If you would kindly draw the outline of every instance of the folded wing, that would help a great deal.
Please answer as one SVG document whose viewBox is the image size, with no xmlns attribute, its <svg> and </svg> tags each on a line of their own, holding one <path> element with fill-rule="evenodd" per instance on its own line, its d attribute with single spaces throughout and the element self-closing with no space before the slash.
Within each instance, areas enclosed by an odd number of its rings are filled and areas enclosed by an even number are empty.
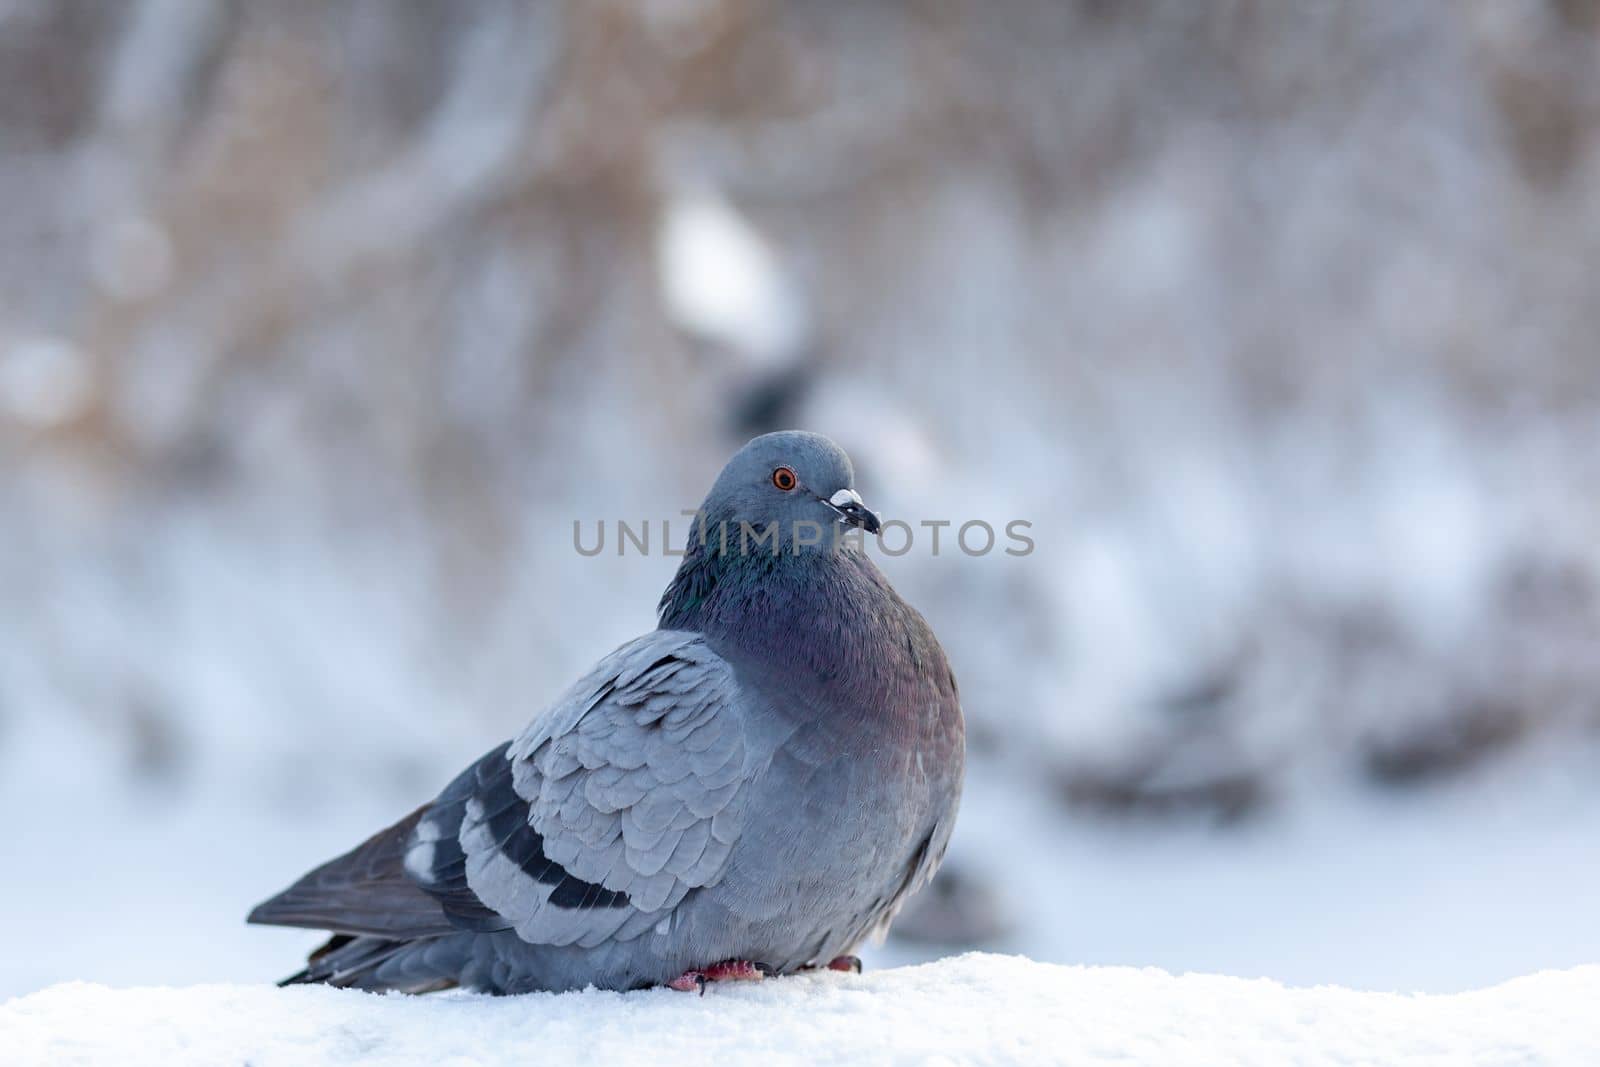
<svg viewBox="0 0 1600 1067">
<path fill-rule="evenodd" d="M 433 809 L 418 822 L 406 855 L 406 868 L 457 923 L 478 928 L 511 927 L 529 943 L 586 946 L 635 936 L 658 923 L 694 889 L 715 884 L 741 828 L 746 755 L 737 686 L 729 667 L 695 635 L 660 630 L 619 649 L 512 743 L 491 753 L 447 789 Z"/>
<path fill-rule="evenodd" d="M 728 665 L 695 634 L 656 630 L 611 654 L 518 737 L 471 765 L 430 804 L 345 856 L 325 865 L 252 913 L 252 921 L 312 926 L 342 932 L 421 937 L 462 929 L 485 931 L 512 929 L 530 944 L 595 946 L 609 939 L 633 938 L 661 922 L 692 891 L 718 881 L 743 824 L 746 750 L 738 686 Z"/>
</svg>

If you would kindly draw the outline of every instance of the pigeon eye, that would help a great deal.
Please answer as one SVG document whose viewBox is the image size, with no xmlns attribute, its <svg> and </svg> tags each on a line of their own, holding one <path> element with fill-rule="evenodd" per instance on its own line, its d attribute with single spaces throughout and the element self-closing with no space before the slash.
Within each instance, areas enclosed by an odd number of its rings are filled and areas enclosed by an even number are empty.
<svg viewBox="0 0 1600 1067">
<path fill-rule="evenodd" d="M 773 484 L 779 489 L 785 492 L 793 490 L 797 484 L 797 476 L 793 470 L 785 466 L 780 466 L 773 471 L 772 478 Z"/>
</svg>

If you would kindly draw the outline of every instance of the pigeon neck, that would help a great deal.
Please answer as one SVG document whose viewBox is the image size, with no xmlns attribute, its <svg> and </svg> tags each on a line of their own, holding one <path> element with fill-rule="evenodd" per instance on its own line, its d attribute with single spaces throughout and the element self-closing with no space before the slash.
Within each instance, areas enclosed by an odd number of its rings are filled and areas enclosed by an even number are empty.
<svg viewBox="0 0 1600 1067">
<path fill-rule="evenodd" d="M 819 551 L 797 554 L 722 554 L 693 544 L 660 602 L 660 628 L 703 633 L 711 647 L 783 704 L 792 703 L 813 715 L 816 708 L 879 709 L 878 725 L 907 730 L 935 694 L 925 691 L 924 673 L 942 685 L 948 671 L 936 642 L 921 620 L 896 597 L 877 568 L 860 550 Z"/>
<path fill-rule="evenodd" d="M 857 625 L 868 623 L 880 601 L 889 594 L 873 566 L 860 551 L 850 548 L 801 552 L 721 551 L 714 543 L 693 542 L 660 603 L 660 627 L 702 633 L 717 647 L 741 650 L 769 662 L 832 657 L 836 650 L 828 646 L 847 637 L 846 619 Z"/>
<path fill-rule="evenodd" d="M 775 622 L 774 616 L 795 616 L 819 609 L 816 599 L 825 598 L 832 583 L 827 578 L 843 564 L 842 556 L 813 550 L 798 555 L 784 552 L 719 550 L 714 533 L 709 540 L 692 536 L 677 572 L 662 597 L 658 608 L 661 628 L 703 633 L 709 637 L 728 637 L 765 628 L 762 621 Z"/>
</svg>

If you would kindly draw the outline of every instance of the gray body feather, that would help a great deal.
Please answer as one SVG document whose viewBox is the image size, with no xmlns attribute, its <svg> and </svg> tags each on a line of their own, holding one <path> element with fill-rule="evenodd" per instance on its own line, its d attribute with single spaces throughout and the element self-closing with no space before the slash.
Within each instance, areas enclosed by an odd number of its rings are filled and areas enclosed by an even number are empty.
<svg viewBox="0 0 1600 1067">
<path fill-rule="evenodd" d="M 888 923 L 905 898 L 932 875 L 949 840 L 960 790 L 963 743 L 955 681 L 933 635 L 858 549 L 769 559 L 687 560 L 663 602 L 663 627 L 617 649 L 510 742 L 463 771 L 434 801 L 256 909 L 251 921 L 321 928 L 336 934 L 292 980 L 418 992 L 458 985 L 494 992 L 646 987 L 725 959 L 751 960 L 780 973 L 842 955 Z"/>
</svg>

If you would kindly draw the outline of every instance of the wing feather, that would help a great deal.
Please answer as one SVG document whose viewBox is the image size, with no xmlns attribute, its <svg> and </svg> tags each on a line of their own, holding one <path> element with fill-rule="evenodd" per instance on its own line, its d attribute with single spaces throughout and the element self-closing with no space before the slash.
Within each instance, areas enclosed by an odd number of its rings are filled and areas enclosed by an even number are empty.
<svg viewBox="0 0 1600 1067">
<path fill-rule="evenodd" d="M 528 943 L 593 946 L 611 938 L 631 938 L 653 927 L 695 889 L 713 885 L 721 876 L 743 823 L 742 788 L 749 774 L 739 693 L 732 671 L 697 635 L 659 630 L 617 650 L 512 742 L 491 752 L 449 786 L 411 832 L 405 867 L 453 920 L 476 929 L 511 927 Z"/>
</svg>

